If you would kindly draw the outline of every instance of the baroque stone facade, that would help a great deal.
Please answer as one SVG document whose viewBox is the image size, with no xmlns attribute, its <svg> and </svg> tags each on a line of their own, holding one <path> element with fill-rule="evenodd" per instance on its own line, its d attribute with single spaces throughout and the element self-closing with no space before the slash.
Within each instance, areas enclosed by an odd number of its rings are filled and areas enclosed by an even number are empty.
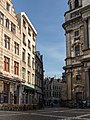
<svg viewBox="0 0 90 120">
<path fill-rule="evenodd" d="M 66 65 L 64 68 L 66 73 L 67 89 L 67 100 L 74 100 L 72 101 L 79 102 L 85 100 L 86 100 L 88 104 L 90 101 L 90 0 L 70 0 L 68 1 L 69 11 L 65 12 L 65 21 L 63 25 L 64 29 L 65 29 L 66 41 L 66 57 L 65 62 L 66 60 Z"/>
</svg>

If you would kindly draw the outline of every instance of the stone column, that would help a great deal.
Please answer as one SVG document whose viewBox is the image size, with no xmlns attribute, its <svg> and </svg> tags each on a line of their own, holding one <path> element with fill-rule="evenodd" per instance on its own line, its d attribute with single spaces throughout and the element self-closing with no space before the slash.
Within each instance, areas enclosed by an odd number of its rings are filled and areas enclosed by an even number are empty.
<svg viewBox="0 0 90 120">
<path fill-rule="evenodd" d="M 72 71 L 69 71 L 71 72 L 67 73 L 67 84 L 68 84 L 67 88 L 68 96 L 68 100 L 72 100 Z"/>
<path fill-rule="evenodd" d="M 89 71 L 87 67 L 85 70 L 85 77 L 86 85 L 86 89 L 87 101 L 87 105 L 89 103 L 90 99 L 90 91 L 88 90 L 90 90 L 89 86 L 90 88 L 89 83 L 90 85 L 89 80 Z"/>
<path fill-rule="evenodd" d="M 84 19 L 84 49 L 88 49 L 89 48 L 89 44 L 88 31 L 88 19 L 86 19 L 88 18 Z"/>
</svg>

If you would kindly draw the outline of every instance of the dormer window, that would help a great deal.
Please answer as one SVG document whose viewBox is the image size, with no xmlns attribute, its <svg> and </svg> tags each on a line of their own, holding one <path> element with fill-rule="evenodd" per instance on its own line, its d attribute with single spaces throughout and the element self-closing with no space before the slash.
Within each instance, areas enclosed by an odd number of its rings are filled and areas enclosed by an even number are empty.
<svg viewBox="0 0 90 120">
<path fill-rule="evenodd" d="M 6 10 L 9 11 L 10 11 L 10 5 L 7 1 L 6 6 Z"/>
<path fill-rule="evenodd" d="M 75 8 L 79 7 L 79 0 L 75 0 Z"/>
</svg>

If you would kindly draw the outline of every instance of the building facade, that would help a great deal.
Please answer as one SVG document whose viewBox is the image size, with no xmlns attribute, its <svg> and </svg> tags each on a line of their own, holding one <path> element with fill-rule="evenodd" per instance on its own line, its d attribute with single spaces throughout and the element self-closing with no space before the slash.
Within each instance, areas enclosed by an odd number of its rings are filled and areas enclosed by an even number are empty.
<svg viewBox="0 0 90 120">
<path fill-rule="evenodd" d="M 22 103 L 27 104 L 34 104 L 35 100 L 34 98 L 35 90 L 35 59 L 36 43 L 36 37 L 37 33 L 34 27 L 30 21 L 27 15 L 23 12 L 22 12 L 18 14 L 17 15 L 17 19 L 18 21 L 21 34 L 21 52 L 22 50 L 21 57 L 21 61 L 22 59 L 21 63 L 22 79 L 24 83 L 23 82 L 24 90 L 22 96 Z"/>
<path fill-rule="evenodd" d="M 37 32 L 26 14 L 27 13 L 22 12 L 18 14 L 15 13 L 14 10 L 12 2 L 12 0 L 0 0 L 0 104 L 6 103 L 9 104 L 36 104 L 36 97 L 39 97 L 37 98 L 42 99 L 42 87 L 43 73 L 40 72 L 43 71 L 43 64 L 41 56 L 40 55 L 40 59 L 37 53 L 36 55 L 36 38 Z M 35 66 L 36 68 L 35 64 L 36 62 L 39 66 L 40 68 L 39 75 L 36 71 Z M 37 74 L 40 84 L 37 84 L 35 79 Z M 39 93 L 37 93 L 39 88 Z"/>
<path fill-rule="evenodd" d="M 21 53 L 21 37 L 19 28 L 16 16 L 11 0 L 0 0 L 0 103 L 7 103 L 18 104 L 20 103 L 21 95 L 22 88 L 21 81 L 22 83 L 21 74 L 21 69 L 20 71 L 21 65 L 21 57 L 20 59 Z"/>
<path fill-rule="evenodd" d="M 44 104 L 47 106 L 53 106 L 51 105 L 59 106 L 60 105 L 61 95 L 61 80 L 60 79 L 52 78 L 45 78 L 44 81 Z"/>
<path fill-rule="evenodd" d="M 81 101 L 86 100 L 88 104 L 90 101 L 90 0 L 68 0 L 69 11 L 65 12 L 65 23 L 63 24 L 64 30 L 65 28 L 66 42 L 66 66 L 64 67 L 66 75 L 67 87 L 67 100 L 71 100 L 77 103 Z"/>
<path fill-rule="evenodd" d="M 39 54 L 41 53 L 38 51 L 36 51 L 35 56 L 35 92 L 36 90 L 35 95 L 36 103 L 41 104 L 43 101 L 43 56 Z"/>
</svg>

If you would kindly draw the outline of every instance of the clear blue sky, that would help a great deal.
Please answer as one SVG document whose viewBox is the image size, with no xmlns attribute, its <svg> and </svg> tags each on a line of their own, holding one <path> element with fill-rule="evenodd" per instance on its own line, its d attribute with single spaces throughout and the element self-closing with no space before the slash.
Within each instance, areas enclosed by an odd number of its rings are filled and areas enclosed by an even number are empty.
<svg viewBox="0 0 90 120">
<path fill-rule="evenodd" d="M 66 54 L 66 52 L 65 47 L 66 47 L 64 31 L 62 27 L 62 25 L 64 21 L 64 13 L 67 9 L 67 0 L 12 0 L 14 7 L 16 13 L 22 12 L 26 12 L 30 20 L 36 29 L 37 31 L 37 50 L 38 50 L 43 54 L 44 62 L 45 76 L 47 76 L 52 77 L 56 75 L 57 78 L 60 77 L 63 70 L 62 67 L 63 67 L 65 62 L 64 61 Z"/>
</svg>

